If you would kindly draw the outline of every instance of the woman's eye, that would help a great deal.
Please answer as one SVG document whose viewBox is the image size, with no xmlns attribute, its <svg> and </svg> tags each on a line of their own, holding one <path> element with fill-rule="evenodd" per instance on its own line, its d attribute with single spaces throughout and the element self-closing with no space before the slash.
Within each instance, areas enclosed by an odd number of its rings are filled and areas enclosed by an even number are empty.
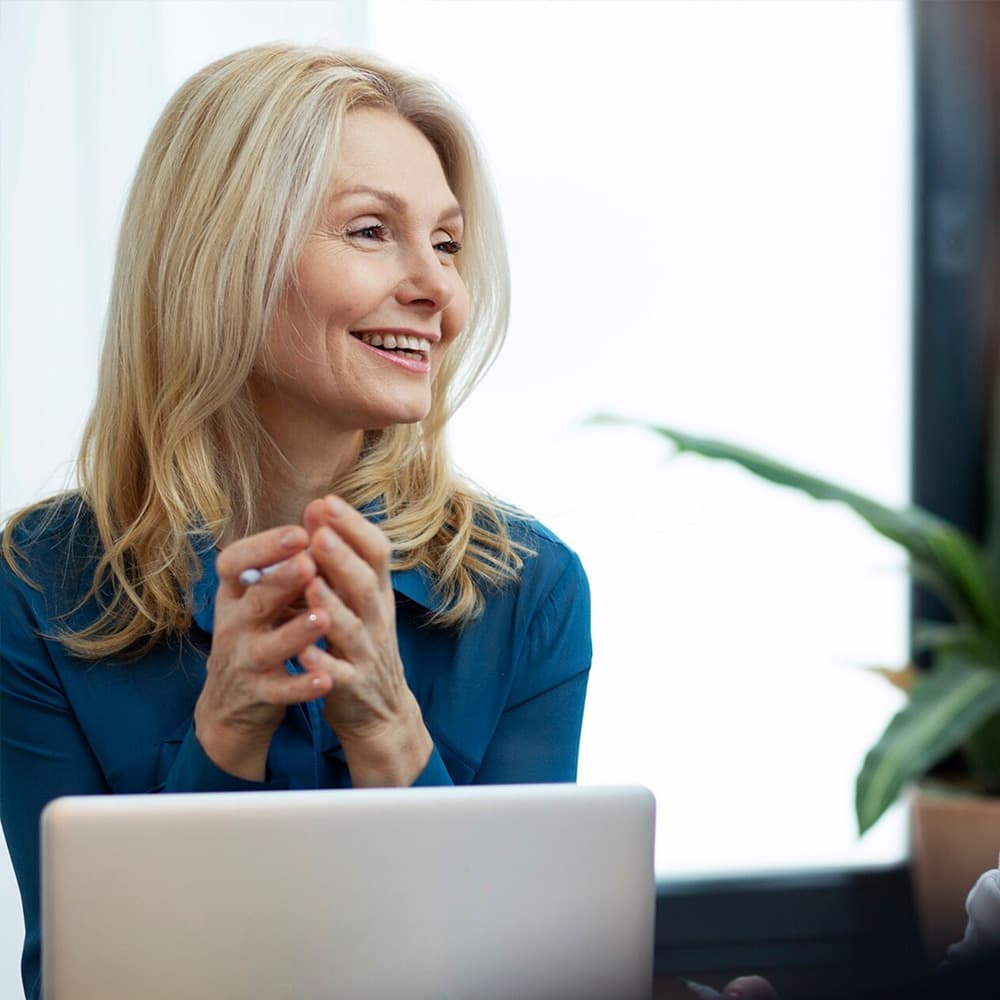
<svg viewBox="0 0 1000 1000">
<path fill-rule="evenodd" d="M 382 241 L 387 238 L 387 230 L 385 226 L 378 223 L 374 223 L 349 231 L 350 236 L 357 239 Z"/>
<path fill-rule="evenodd" d="M 449 240 L 435 244 L 435 249 L 447 254 L 452 255 L 458 254 L 462 248 L 462 244 L 455 240 Z"/>
</svg>

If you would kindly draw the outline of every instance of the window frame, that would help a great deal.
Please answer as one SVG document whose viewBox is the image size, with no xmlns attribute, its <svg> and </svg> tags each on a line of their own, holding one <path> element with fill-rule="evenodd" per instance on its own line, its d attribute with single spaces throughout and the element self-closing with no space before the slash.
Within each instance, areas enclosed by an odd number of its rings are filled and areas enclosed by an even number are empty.
<svg viewBox="0 0 1000 1000">
<path fill-rule="evenodd" d="M 996 173 L 1000 103 L 1000 17 L 991 24 L 979 5 L 917 3 L 910 4 L 914 108 L 914 196 L 911 499 L 982 539 L 987 531 L 989 426 L 999 412 L 1000 398 L 992 389 L 1000 372 L 1000 311 L 991 277 L 1000 259 Z M 843 869 L 731 878 L 659 881 L 656 891 L 656 977 L 711 975 L 722 981 L 737 975 L 764 973 L 797 997 L 855 995 L 861 985 L 876 989 L 930 976 L 933 970 L 923 954 L 908 862 L 879 869 Z M 923 588 L 911 587 L 911 628 L 917 620 L 948 618 L 943 606 Z"/>
</svg>

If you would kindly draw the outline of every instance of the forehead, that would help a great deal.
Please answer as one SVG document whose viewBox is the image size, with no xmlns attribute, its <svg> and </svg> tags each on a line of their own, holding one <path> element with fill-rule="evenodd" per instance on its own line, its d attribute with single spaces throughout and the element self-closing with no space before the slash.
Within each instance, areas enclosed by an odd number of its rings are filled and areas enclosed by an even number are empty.
<svg viewBox="0 0 1000 1000">
<path fill-rule="evenodd" d="M 423 202 L 429 198 L 454 200 L 438 154 L 427 138 L 411 123 L 393 112 L 364 108 L 352 111 L 346 116 L 341 136 L 331 193 L 335 195 L 341 190 L 360 185 L 383 188 Z"/>
</svg>

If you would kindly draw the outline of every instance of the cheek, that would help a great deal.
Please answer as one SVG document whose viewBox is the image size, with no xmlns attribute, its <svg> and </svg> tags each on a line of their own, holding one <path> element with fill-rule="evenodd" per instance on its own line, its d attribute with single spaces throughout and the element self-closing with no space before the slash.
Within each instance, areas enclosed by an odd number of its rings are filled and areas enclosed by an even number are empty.
<svg viewBox="0 0 1000 1000">
<path fill-rule="evenodd" d="M 442 346 L 448 346 L 464 329 L 468 320 L 469 308 L 469 295 L 464 282 L 459 279 L 452 299 L 442 315 Z"/>
<path fill-rule="evenodd" d="M 370 260 L 329 252 L 324 254 L 317 254 L 300 263 L 299 276 L 300 309 L 309 328 L 325 330 L 331 327 L 349 328 L 369 314 L 385 298 L 387 278 Z"/>
<path fill-rule="evenodd" d="M 301 358 L 306 351 L 307 338 L 303 335 L 304 325 L 307 321 L 305 309 L 295 296 L 286 296 L 279 309 L 269 335 L 255 365 L 256 372 L 267 377 L 273 377 L 281 373 L 293 374 L 297 372 Z"/>
</svg>

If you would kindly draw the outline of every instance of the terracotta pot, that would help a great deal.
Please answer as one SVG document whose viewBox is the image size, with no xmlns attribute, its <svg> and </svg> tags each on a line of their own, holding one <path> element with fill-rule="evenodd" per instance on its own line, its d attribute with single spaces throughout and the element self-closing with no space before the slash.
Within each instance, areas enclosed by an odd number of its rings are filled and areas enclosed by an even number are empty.
<svg viewBox="0 0 1000 1000">
<path fill-rule="evenodd" d="M 997 867 L 1000 850 L 1000 797 L 988 797 L 962 791 L 947 785 L 928 781 L 910 790 L 910 863 L 916 908 L 928 959 L 935 963 L 943 958 L 948 945 L 961 939 L 966 925 L 965 901 L 973 885 L 984 871 Z"/>
</svg>

